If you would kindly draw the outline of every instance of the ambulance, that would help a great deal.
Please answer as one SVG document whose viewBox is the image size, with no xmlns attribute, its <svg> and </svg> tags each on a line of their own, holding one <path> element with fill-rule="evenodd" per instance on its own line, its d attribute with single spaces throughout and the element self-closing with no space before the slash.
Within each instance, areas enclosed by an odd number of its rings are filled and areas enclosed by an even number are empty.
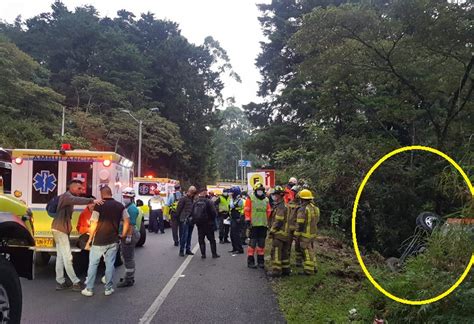
<svg viewBox="0 0 474 324">
<path fill-rule="evenodd" d="M 36 259 L 43 263 L 48 263 L 51 254 L 56 251 L 51 229 L 52 218 L 46 213 L 46 204 L 54 197 L 63 193 L 67 190 L 67 184 L 74 179 L 78 179 L 83 182 L 86 196 L 91 195 L 100 198 L 99 186 L 108 185 L 112 190 L 114 199 L 122 202 L 122 189 L 126 187 L 133 187 L 133 162 L 115 152 L 103 152 L 83 150 L 72 150 L 70 145 L 64 143 L 59 150 L 13 149 L 11 153 L 12 159 L 12 180 L 11 189 L 12 195 L 21 200 L 33 210 L 34 220 L 34 237 L 35 243 L 34 250 Z M 76 229 L 78 218 L 85 206 L 75 206 L 72 221 L 71 248 L 74 253 L 82 251 L 75 245 L 79 234 Z"/>
<path fill-rule="evenodd" d="M 179 181 L 167 178 L 158 178 L 151 176 L 144 177 L 134 177 L 134 187 L 136 194 L 136 201 L 140 200 L 143 202 L 143 206 L 141 208 L 144 214 L 144 221 L 146 226 L 148 226 L 149 218 L 149 209 L 148 202 L 150 198 L 154 195 L 154 190 L 156 189 L 160 190 L 160 194 L 163 198 L 165 203 L 170 195 L 174 194 L 174 186 L 179 183 Z M 169 216 L 168 207 L 166 206 L 157 206 L 157 209 L 162 208 L 165 216 Z M 169 219 L 166 220 L 169 222 Z"/>
</svg>

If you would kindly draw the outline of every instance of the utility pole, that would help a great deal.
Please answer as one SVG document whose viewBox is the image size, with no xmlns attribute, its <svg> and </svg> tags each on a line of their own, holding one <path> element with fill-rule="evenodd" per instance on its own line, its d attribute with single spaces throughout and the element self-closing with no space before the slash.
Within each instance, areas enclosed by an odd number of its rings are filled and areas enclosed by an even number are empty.
<svg viewBox="0 0 474 324">
<path fill-rule="evenodd" d="M 62 115 L 62 123 L 61 134 L 61 138 L 65 137 L 64 136 L 65 130 L 65 106 L 63 106 Z"/>
</svg>

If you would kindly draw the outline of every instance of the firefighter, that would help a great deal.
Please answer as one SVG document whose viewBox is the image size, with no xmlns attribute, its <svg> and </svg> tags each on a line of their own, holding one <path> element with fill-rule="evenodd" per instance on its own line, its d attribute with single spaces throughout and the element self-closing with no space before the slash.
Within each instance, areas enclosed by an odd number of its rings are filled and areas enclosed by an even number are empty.
<svg viewBox="0 0 474 324">
<path fill-rule="evenodd" d="M 285 190 L 286 194 L 284 200 L 285 198 L 285 203 L 287 203 L 295 198 L 295 194 L 294 190 L 292 190 L 294 186 L 295 186 L 298 184 L 298 180 L 294 177 L 292 177 L 288 180 L 288 184 L 286 186 Z"/>
<path fill-rule="evenodd" d="M 265 240 L 266 240 L 267 232 L 268 220 L 271 214 L 271 208 L 268 199 L 265 194 L 265 188 L 259 181 L 254 187 L 254 191 L 246 201 L 244 209 L 245 218 L 248 228 L 250 228 L 250 240 L 247 252 L 248 256 L 247 264 L 249 268 L 257 268 L 254 256 L 256 250 L 257 253 L 257 263 L 259 268 L 264 268 Z"/>
<path fill-rule="evenodd" d="M 301 205 L 301 201 L 299 197 L 299 193 L 301 190 L 301 186 L 296 185 L 291 188 L 293 198 L 286 204 L 288 211 L 289 217 L 288 222 L 289 220 L 290 241 L 288 254 L 291 256 L 291 248 L 294 241 L 295 251 L 295 263 L 296 267 L 303 267 L 303 253 L 300 247 L 300 243 L 298 239 L 294 234 L 296 230 L 297 226 L 297 211 Z M 284 196 L 287 198 L 287 195 Z"/>
<path fill-rule="evenodd" d="M 290 252 L 292 239 L 290 235 L 289 218 L 288 208 L 286 206 L 284 201 L 285 191 L 281 186 L 276 186 L 272 195 L 274 203 L 272 211 L 271 218 L 273 221 L 270 232 L 270 237 L 272 240 L 272 251 L 271 255 L 272 265 L 271 277 L 277 277 L 284 275 L 286 276 L 291 274 L 289 252 Z"/>
<path fill-rule="evenodd" d="M 313 201 L 314 198 L 312 192 L 307 189 L 303 189 L 299 194 L 301 201 L 301 207 L 298 208 L 297 213 L 297 228 L 294 234 L 299 242 L 304 258 L 304 271 L 299 274 L 311 275 L 314 274 L 316 270 L 315 259 L 315 251 L 314 247 L 318 221 L 319 221 L 320 213 L 319 209 Z"/>
</svg>

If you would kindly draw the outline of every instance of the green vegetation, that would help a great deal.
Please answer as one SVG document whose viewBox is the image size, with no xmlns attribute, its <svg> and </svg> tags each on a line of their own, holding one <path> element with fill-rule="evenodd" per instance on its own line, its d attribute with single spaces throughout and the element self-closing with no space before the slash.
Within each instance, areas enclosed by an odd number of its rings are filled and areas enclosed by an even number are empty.
<svg viewBox="0 0 474 324">
<path fill-rule="evenodd" d="M 138 152 L 138 124 L 120 110 L 128 110 L 144 121 L 143 152 L 144 170 L 202 185 L 215 176 L 212 154 L 212 132 L 221 125 L 216 113 L 216 106 L 223 101 L 221 94 L 223 86 L 221 75 L 226 73 L 239 80 L 232 68 L 225 50 L 211 36 L 204 39 L 202 45 L 191 44 L 181 34 L 178 23 L 156 19 L 152 13 L 145 13 L 138 18 L 126 10 L 119 10 L 117 18 L 100 17 L 94 6 L 80 6 L 71 11 L 60 1 L 55 1 L 50 12 L 45 12 L 25 21 L 19 18 L 12 24 L 0 22 L 0 108 L 2 125 L 8 125 L 0 130 L 0 143 L 2 147 L 57 148 L 61 140 L 71 142 L 77 148 L 90 148 L 102 150 L 114 150 L 135 160 Z M 66 138 L 60 139 L 62 107 L 66 108 Z"/>
<path fill-rule="evenodd" d="M 474 282 L 472 274 L 449 296 L 436 303 L 419 307 L 401 304 L 388 299 L 375 289 L 364 275 L 356 259 L 350 243 L 332 238 L 338 234 L 323 231 L 316 244 L 317 251 L 318 273 L 312 277 L 294 275 L 288 278 L 277 279 L 272 281 L 281 308 L 289 323 L 371 323 L 377 315 L 390 323 L 471 323 L 474 316 Z M 434 297 L 452 286 L 464 270 L 470 257 L 474 239 L 474 232 L 451 231 L 435 234 L 429 239 L 427 251 L 417 257 L 409 258 L 401 273 L 392 273 L 384 265 L 383 258 L 377 253 L 364 256 L 364 260 L 374 278 L 388 291 L 399 297 L 417 300 Z M 348 315 L 351 309 L 357 309 L 357 315 Z M 294 268 L 294 273 L 298 270 Z"/>
<path fill-rule="evenodd" d="M 263 77 L 259 94 L 267 100 L 261 104 L 250 103 L 244 109 L 255 129 L 246 147 L 264 158 L 270 166 L 307 180 L 318 197 L 317 201 L 322 211 L 321 223 L 349 233 L 353 201 L 362 178 L 377 160 L 394 149 L 409 145 L 428 145 L 445 152 L 460 164 L 469 175 L 474 173 L 473 135 L 474 129 L 474 107 L 472 96 L 474 85 L 471 27 L 472 1 L 461 2 L 430 0 L 356 1 L 330 0 L 280 0 L 260 6 L 262 27 L 268 38 L 257 61 Z M 413 152 L 400 155 L 389 160 L 374 174 L 362 197 L 358 217 L 358 233 L 362 244 L 387 256 L 395 254 L 398 244 L 413 232 L 416 215 L 428 209 L 444 216 L 460 211 L 471 198 L 460 176 L 447 162 L 430 154 Z"/>
</svg>

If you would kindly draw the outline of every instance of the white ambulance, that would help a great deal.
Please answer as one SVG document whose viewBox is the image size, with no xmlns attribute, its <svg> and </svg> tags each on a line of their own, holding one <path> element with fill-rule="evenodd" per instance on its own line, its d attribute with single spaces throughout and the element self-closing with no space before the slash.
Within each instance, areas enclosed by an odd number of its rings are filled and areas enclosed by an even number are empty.
<svg viewBox="0 0 474 324">
<path fill-rule="evenodd" d="M 51 230 L 52 219 L 46 212 L 46 204 L 54 197 L 63 193 L 67 190 L 67 185 L 71 180 L 76 179 L 83 181 L 86 195 L 92 195 L 100 199 L 99 189 L 101 185 L 108 185 L 112 190 L 114 198 L 118 201 L 122 201 L 121 190 L 126 187 L 133 187 L 133 162 L 115 152 L 100 152 L 84 150 L 71 150 L 69 145 L 63 145 L 60 150 L 46 150 L 16 149 L 12 150 L 12 180 L 11 191 L 13 195 L 26 203 L 33 210 L 34 224 L 35 254 L 37 259 L 47 263 L 52 252 L 56 252 Z M 73 253 L 81 250 L 74 245 L 79 235 L 76 229 L 78 218 L 85 206 L 75 206 L 72 222 L 71 245 Z"/>
<path fill-rule="evenodd" d="M 144 214 L 144 221 L 146 226 L 148 226 L 149 218 L 149 209 L 148 202 L 150 198 L 154 195 L 154 190 L 156 189 L 160 190 L 160 194 L 163 198 L 165 203 L 170 195 L 174 194 L 174 186 L 179 183 L 179 181 L 167 178 L 158 178 L 151 176 L 146 176 L 144 177 L 138 177 L 134 178 L 134 187 L 136 194 L 136 201 L 141 200 L 143 203 L 143 207 L 141 207 Z M 165 216 L 169 215 L 167 206 L 159 206 L 158 209 L 161 207 Z M 166 220 L 169 222 L 169 219 Z"/>
</svg>

